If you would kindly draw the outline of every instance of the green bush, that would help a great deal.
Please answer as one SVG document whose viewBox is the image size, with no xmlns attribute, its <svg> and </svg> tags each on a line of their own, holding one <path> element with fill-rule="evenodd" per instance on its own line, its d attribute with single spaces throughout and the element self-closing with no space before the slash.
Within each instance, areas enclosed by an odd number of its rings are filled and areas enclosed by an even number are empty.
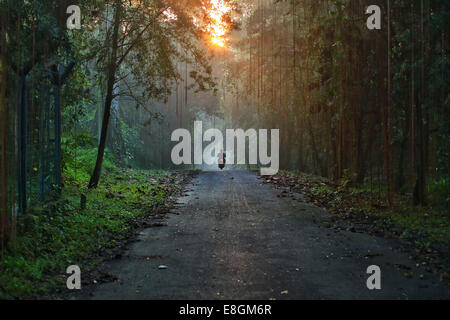
<svg viewBox="0 0 450 320">
<path fill-rule="evenodd" d="M 63 166 L 64 176 L 67 181 L 77 183 L 78 185 L 87 184 L 88 181 L 91 175 L 96 162 L 97 154 L 96 140 L 87 133 L 82 133 L 77 135 L 69 135 L 62 138 Z M 114 162 L 114 155 L 106 148 L 103 162 L 102 171 L 107 172 L 116 172 L 118 169 Z"/>
</svg>

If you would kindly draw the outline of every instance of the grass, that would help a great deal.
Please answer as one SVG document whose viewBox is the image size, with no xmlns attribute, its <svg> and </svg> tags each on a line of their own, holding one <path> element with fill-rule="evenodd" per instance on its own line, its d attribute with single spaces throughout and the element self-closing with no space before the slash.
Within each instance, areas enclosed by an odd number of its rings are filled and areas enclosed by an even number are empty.
<svg viewBox="0 0 450 320">
<path fill-rule="evenodd" d="M 90 191 L 83 189 L 87 182 L 83 174 L 68 179 L 60 197 L 54 200 L 43 203 L 35 203 L 19 223 L 20 236 L 15 243 L 10 245 L 0 261 L 0 299 L 39 298 L 57 288 L 65 288 L 66 268 L 70 265 L 79 265 L 82 270 L 90 270 L 125 239 L 129 234 L 135 221 L 149 214 L 153 206 L 163 204 L 169 195 L 180 188 L 179 174 L 160 171 L 142 171 L 114 169 L 105 174 L 98 189 Z M 87 200 L 85 209 L 81 209 L 80 202 L 81 191 L 85 194 Z"/>
<path fill-rule="evenodd" d="M 415 243 L 427 247 L 433 242 L 440 243 L 449 246 L 450 244 L 450 218 L 448 213 L 442 209 L 416 208 L 407 207 L 401 212 L 392 212 L 387 218 L 391 224 L 403 230 L 402 236 L 405 237 L 413 236 L 417 234 L 424 236 L 427 240 Z"/>
</svg>

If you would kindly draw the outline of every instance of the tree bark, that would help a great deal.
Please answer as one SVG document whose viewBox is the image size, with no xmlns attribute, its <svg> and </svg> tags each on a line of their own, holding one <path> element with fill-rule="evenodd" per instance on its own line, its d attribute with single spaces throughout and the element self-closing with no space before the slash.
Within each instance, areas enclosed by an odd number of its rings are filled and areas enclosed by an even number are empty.
<svg viewBox="0 0 450 320">
<path fill-rule="evenodd" d="M 61 93 L 63 85 L 75 66 L 75 62 L 71 62 L 67 67 L 63 68 L 61 73 L 57 65 L 52 65 L 52 73 L 53 77 L 52 82 L 54 86 L 54 114 L 55 124 L 54 128 L 55 144 L 55 185 L 60 188 L 62 184 L 62 175 L 61 160 L 62 156 L 61 149 L 61 137 L 62 133 L 61 112 Z"/>
<path fill-rule="evenodd" d="M 20 72 L 18 107 L 18 137 L 17 135 L 18 143 L 18 189 L 19 211 L 23 214 L 26 210 L 27 205 L 26 176 L 26 134 L 27 130 L 26 125 L 27 124 L 26 117 L 26 79 L 28 71 L 22 69 Z"/>
<path fill-rule="evenodd" d="M 415 205 L 426 205 L 427 202 L 425 186 L 426 187 L 426 149 L 424 126 L 423 107 L 425 100 L 425 65 L 425 51 L 424 28 L 424 1 L 421 0 L 421 13 L 420 11 L 421 19 L 421 54 L 422 58 L 421 65 L 421 75 L 420 100 L 417 106 L 416 118 L 417 132 L 417 150 L 418 154 L 417 165 L 417 175 L 413 198 Z"/>
<path fill-rule="evenodd" d="M 391 16 L 391 4 L 390 0 L 387 0 L 387 4 L 388 30 L 388 70 L 387 81 L 388 79 L 387 105 L 385 113 L 385 119 L 384 123 L 385 127 L 384 131 L 385 139 L 384 147 L 385 145 L 384 160 L 385 172 L 387 187 L 387 195 L 389 206 L 393 207 L 394 203 L 393 194 L 393 181 L 392 158 L 392 79 L 392 39 Z"/>
<path fill-rule="evenodd" d="M 7 69 L 6 33 L 6 15 L 3 8 L 1 15 L 1 20 L 0 45 L 1 49 L 0 54 L 0 115 L 1 119 L 0 128 L 1 158 L 0 171 L 1 189 L 0 212 L 0 243 L 2 252 L 8 236 L 9 227 L 8 224 L 8 208 L 7 185 L 7 130 L 8 120 L 7 122 L 8 112 L 6 97 Z"/>
<path fill-rule="evenodd" d="M 114 86 L 116 82 L 116 74 L 118 66 L 117 62 L 118 42 L 119 29 L 120 25 L 121 7 L 120 1 L 116 1 L 115 8 L 115 13 L 111 55 L 108 70 L 108 77 L 107 92 L 104 109 L 104 113 L 100 138 L 100 142 L 98 148 L 97 158 L 94 170 L 89 183 L 89 190 L 97 187 L 99 182 L 106 144 L 109 122 L 111 114 L 111 107 L 113 99 Z"/>
</svg>

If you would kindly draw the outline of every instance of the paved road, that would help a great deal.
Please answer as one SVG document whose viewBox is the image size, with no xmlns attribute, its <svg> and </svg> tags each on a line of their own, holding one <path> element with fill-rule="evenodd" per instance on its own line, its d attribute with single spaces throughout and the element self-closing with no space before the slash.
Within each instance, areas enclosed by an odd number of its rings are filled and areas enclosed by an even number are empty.
<svg viewBox="0 0 450 320">
<path fill-rule="evenodd" d="M 290 199 L 277 197 L 278 191 L 267 185 L 262 185 L 255 174 L 246 171 L 203 172 L 194 180 L 187 197 L 180 198 L 176 211 L 179 215 L 170 215 L 167 227 L 149 229 L 142 232 L 139 241 L 131 245 L 121 259 L 108 263 L 105 269 L 118 277 L 119 281 L 97 285 L 89 298 L 98 299 L 356 299 L 395 299 L 450 298 L 449 286 L 439 281 L 439 277 L 416 267 L 416 262 L 409 260 L 408 255 L 394 250 L 400 245 L 394 240 L 388 240 L 367 235 L 326 229 L 314 222 L 314 218 L 327 214 L 319 208 Z M 366 286 L 367 275 L 366 270 L 369 265 L 379 265 L 382 271 L 382 291 L 369 291 Z M 415 279 L 407 279 L 399 266 L 410 268 L 417 275 Z M 423 272 L 426 279 L 420 280 L 417 276 Z M 160 270 L 159 265 L 167 265 L 167 270 Z"/>
</svg>

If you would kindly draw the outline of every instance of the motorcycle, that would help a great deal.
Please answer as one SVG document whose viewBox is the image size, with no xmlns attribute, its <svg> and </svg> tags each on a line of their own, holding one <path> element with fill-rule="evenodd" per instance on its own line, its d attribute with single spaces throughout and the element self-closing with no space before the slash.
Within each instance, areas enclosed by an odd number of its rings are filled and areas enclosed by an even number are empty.
<svg viewBox="0 0 450 320">
<path fill-rule="evenodd" d="M 220 153 L 219 155 L 218 153 L 218 158 L 219 158 L 218 162 L 218 166 L 220 170 L 223 170 L 225 168 L 226 160 L 226 154 L 224 153 Z"/>
</svg>

